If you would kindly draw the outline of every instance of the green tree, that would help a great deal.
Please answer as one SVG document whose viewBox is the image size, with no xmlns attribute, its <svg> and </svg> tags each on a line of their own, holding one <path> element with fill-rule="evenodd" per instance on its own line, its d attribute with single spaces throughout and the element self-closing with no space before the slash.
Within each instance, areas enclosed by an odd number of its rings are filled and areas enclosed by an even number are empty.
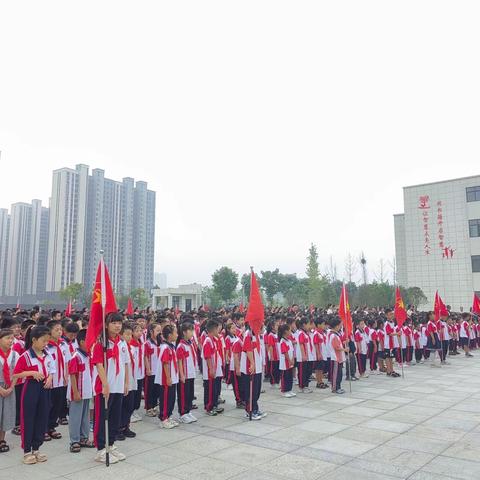
<svg viewBox="0 0 480 480">
<path fill-rule="evenodd" d="M 282 274 L 279 273 L 279 268 L 273 271 L 261 271 L 260 286 L 264 290 L 268 303 L 272 305 L 273 298 L 277 293 L 281 293 Z"/>
<path fill-rule="evenodd" d="M 209 306 L 210 308 L 215 309 L 221 306 L 222 304 L 222 300 L 218 293 L 214 288 L 210 287 L 204 287 L 202 291 L 202 295 L 203 303 Z"/>
<path fill-rule="evenodd" d="M 142 309 L 146 308 L 150 303 L 150 298 L 148 294 L 145 289 L 141 288 L 138 288 L 131 291 L 130 296 L 131 297 L 133 302 L 134 308 L 138 307 Z M 127 301 L 128 303 L 128 298 Z"/>
<path fill-rule="evenodd" d="M 74 302 L 78 299 L 79 299 L 84 289 L 84 288 L 83 284 L 79 283 L 72 283 L 67 286 L 59 292 L 60 297 L 65 300 Z"/>
<path fill-rule="evenodd" d="M 212 278 L 212 286 L 215 292 L 220 298 L 223 302 L 227 302 L 233 298 L 238 284 L 238 274 L 228 267 L 222 267 L 213 273 Z"/>
<path fill-rule="evenodd" d="M 401 288 L 402 293 L 402 297 L 406 306 L 408 304 L 417 306 L 425 304 L 427 302 L 427 298 L 421 288 L 417 287 L 409 287 L 411 288 L 403 289 Z"/>
<path fill-rule="evenodd" d="M 127 308 L 129 296 L 127 295 L 115 295 L 117 307 L 121 310 L 125 310 Z"/>
</svg>

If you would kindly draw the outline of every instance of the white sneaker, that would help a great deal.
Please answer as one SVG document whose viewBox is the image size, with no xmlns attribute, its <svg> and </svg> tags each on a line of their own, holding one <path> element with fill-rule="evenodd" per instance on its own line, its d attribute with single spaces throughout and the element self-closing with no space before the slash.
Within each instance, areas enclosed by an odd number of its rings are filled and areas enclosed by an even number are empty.
<svg viewBox="0 0 480 480">
<path fill-rule="evenodd" d="M 302 389 L 301 392 L 305 394 L 308 394 L 313 392 L 310 388 L 306 387 Z"/>
<path fill-rule="evenodd" d="M 102 450 L 98 451 L 95 457 L 95 461 L 101 463 L 106 463 L 106 448 Z M 110 454 L 109 463 L 112 464 L 118 463 L 120 461 L 112 454 Z"/>
<path fill-rule="evenodd" d="M 287 398 L 291 398 L 296 397 L 296 394 L 292 391 L 287 392 L 283 393 L 283 397 Z"/>
<path fill-rule="evenodd" d="M 140 416 L 136 413 L 134 412 L 131 417 L 130 419 L 130 423 L 136 423 L 142 420 Z"/>
<path fill-rule="evenodd" d="M 170 419 L 166 419 L 166 420 L 160 422 L 160 427 L 166 429 L 171 429 L 175 428 L 176 425 L 172 422 L 171 423 Z"/>
<path fill-rule="evenodd" d="M 110 448 L 110 452 L 111 456 L 112 457 L 117 459 L 117 461 L 122 461 L 126 459 L 126 456 L 118 450 L 118 449 L 115 445 Z"/>
<path fill-rule="evenodd" d="M 189 416 L 192 422 L 197 422 L 198 420 L 195 416 L 190 413 L 186 414 Z"/>
<path fill-rule="evenodd" d="M 169 418 L 169 419 L 171 423 L 173 423 L 174 426 L 177 427 L 180 425 L 179 421 L 176 420 L 172 417 Z"/>
<path fill-rule="evenodd" d="M 185 414 L 180 417 L 180 423 L 189 424 L 193 422 L 193 421 L 189 415 L 187 414 Z"/>
</svg>

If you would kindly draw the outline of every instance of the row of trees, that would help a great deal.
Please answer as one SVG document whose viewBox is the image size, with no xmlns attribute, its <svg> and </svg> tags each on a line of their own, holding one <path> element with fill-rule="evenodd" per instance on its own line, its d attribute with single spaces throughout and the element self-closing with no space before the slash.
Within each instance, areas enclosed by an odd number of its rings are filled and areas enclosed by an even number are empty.
<svg viewBox="0 0 480 480">
<path fill-rule="evenodd" d="M 85 289 L 84 285 L 80 283 L 72 283 L 59 292 L 61 298 L 65 300 L 65 302 L 71 301 L 86 306 L 90 306 L 93 291 Z M 146 308 L 151 302 L 150 296 L 146 290 L 142 288 L 138 288 L 131 291 L 129 295 L 116 295 L 117 306 L 121 309 L 125 309 L 128 303 L 128 299 L 131 298 L 135 307 Z"/>
<path fill-rule="evenodd" d="M 317 247 L 311 244 L 307 260 L 306 277 L 300 278 L 295 274 L 285 274 L 280 272 L 278 268 L 272 271 L 262 271 L 257 276 L 266 304 L 290 304 L 308 305 L 312 304 L 316 306 L 324 307 L 330 304 L 338 304 L 343 283 L 333 274 L 336 270 L 332 265 L 331 272 L 323 274 L 320 272 Z M 213 307 L 223 304 L 243 302 L 248 301 L 250 290 L 250 274 L 243 274 L 239 280 L 239 275 L 230 268 L 225 266 L 215 271 L 212 277 L 212 286 L 204 290 L 205 301 Z M 351 305 L 361 305 L 378 306 L 393 305 L 395 297 L 395 286 L 384 279 L 382 274 L 381 281 L 375 280 L 371 283 L 366 283 L 358 285 L 350 279 L 347 283 L 347 287 Z M 427 299 L 419 287 L 406 288 L 401 288 L 403 299 L 406 304 L 422 305 Z"/>
</svg>

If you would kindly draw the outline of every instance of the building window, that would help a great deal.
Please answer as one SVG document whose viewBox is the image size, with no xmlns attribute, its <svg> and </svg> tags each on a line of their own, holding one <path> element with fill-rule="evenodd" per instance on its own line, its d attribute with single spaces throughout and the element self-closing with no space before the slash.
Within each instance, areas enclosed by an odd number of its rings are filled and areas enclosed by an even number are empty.
<svg viewBox="0 0 480 480">
<path fill-rule="evenodd" d="M 471 257 L 472 261 L 472 272 L 480 272 L 480 255 L 474 255 Z"/>
<path fill-rule="evenodd" d="M 172 308 L 175 308 L 180 307 L 180 296 L 172 296 Z M 480 259 L 480 256 L 479 257 Z"/>
<path fill-rule="evenodd" d="M 467 202 L 469 202 L 480 201 L 480 186 L 476 186 L 474 187 L 467 187 L 466 190 Z"/>
<path fill-rule="evenodd" d="M 472 219 L 474 220 L 469 220 L 469 233 L 470 237 L 480 237 L 480 219 Z"/>
</svg>

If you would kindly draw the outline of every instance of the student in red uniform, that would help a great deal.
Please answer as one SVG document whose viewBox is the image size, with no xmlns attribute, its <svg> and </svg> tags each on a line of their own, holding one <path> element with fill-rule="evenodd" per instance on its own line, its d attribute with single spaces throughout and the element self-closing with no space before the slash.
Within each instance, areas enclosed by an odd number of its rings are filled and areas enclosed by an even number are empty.
<svg viewBox="0 0 480 480">
<path fill-rule="evenodd" d="M 89 439 L 90 415 L 89 404 L 93 395 L 91 370 L 90 365 L 90 359 L 86 349 L 85 338 L 86 340 L 86 329 L 78 331 L 77 338 L 78 347 L 71 357 L 68 365 L 69 377 L 69 382 L 67 392 L 67 399 L 70 403 L 69 416 L 70 452 L 75 453 L 79 453 L 82 448 L 94 448 L 94 444 Z"/>
<path fill-rule="evenodd" d="M 50 408 L 49 401 L 49 390 L 52 386 L 54 369 L 51 359 L 45 351 L 50 337 L 50 329 L 45 326 L 36 326 L 28 328 L 25 338 L 25 346 L 26 350 L 19 359 L 14 369 L 14 378 L 26 379 L 22 391 L 20 423 L 21 427 L 22 447 L 24 451 L 23 463 L 30 465 L 47 461 L 47 456 L 38 451 L 43 443 L 48 424 L 48 417 Z"/>
<path fill-rule="evenodd" d="M 142 323 L 135 323 L 132 334 L 132 339 L 130 343 L 130 347 L 134 352 L 135 357 L 138 359 L 135 365 L 134 376 L 138 388 L 134 392 L 134 411 L 129 422 L 133 423 L 143 420 L 139 412 L 140 410 L 142 395 L 144 389 L 145 373 L 145 350 L 144 331 L 144 327 Z M 145 322 L 144 318 L 142 322 Z"/>
<path fill-rule="evenodd" d="M 362 319 L 358 321 L 357 326 L 354 337 L 356 349 L 356 353 L 357 361 L 359 372 L 361 378 L 368 378 L 368 374 L 366 372 L 366 365 L 368 346 L 368 336 L 365 330 L 365 321 Z"/>
<path fill-rule="evenodd" d="M 294 354 L 294 349 L 292 341 L 290 339 L 292 333 L 288 324 L 282 324 L 279 328 L 278 333 L 280 340 L 280 355 L 279 366 L 281 374 L 281 391 L 283 396 L 287 398 L 295 397 L 296 395 L 293 391 L 293 376 Z"/>
<path fill-rule="evenodd" d="M 110 457 L 110 465 L 125 460 L 126 456 L 118 450 L 115 444 L 120 425 L 121 418 L 123 397 L 129 393 L 128 376 L 128 354 L 126 348 L 121 341 L 120 334 L 123 323 L 123 315 L 119 313 L 112 313 L 106 316 L 106 330 L 104 334 L 107 338 L 107 368 L 104 367 L 104 339 L 100 338 L 94 346 L 91 361 L 96 368 L 96 372 L 94 384 L 95 406 L 94 441 L 98 451 L 94 461 L 102 463 L 106 462 L 105 405 L 105 399 L 108 404 L 108 438 Z"/>
<path fill-rule="evenodd" d="M 229 390 L 233 389 L 233 375 L 234 369 L 231 368 L 231 363 L 233 362 L 232 347 L 236 340 L 236 336 L 235 331 L 236 328 L 234 322 L 228 322 L 225 327 L 225 382 Z"/>
<path fill-rule="evenodd" d="M 218 386 L 223 374 L 220 355 L 218 351 L 218 343 L 216 339 L 219 326 L 218 322 L 214 320 L 209 320 L 206 325 L 205 330 L 206 334 L 203 341 L 201 355 L 203 365 L 202 370 L 204 390 L 204 406 L 207 415 L 212 416 L 223 413 L 224 409 L 218 406 L 218 400 L 220 393 Z"/>
<path fill-rule="evenodd" d="M 52 320 L 47 323 L 47 327 L 50 328 L 50 339 L 47 346 L 47 352 L 54 361 L 56 373 L 53 377 L 53 384 L 50 393 L 50 400 L 51 406 L 49 416 L 49 421 L 47 433 L 44 440 L 48 441 L 51 439 L 62 439 L 61 433 L 55 430 L 59 423 L 60 416 L 65 415 L 65 408 L 68 378 L 68 362 L 70 359 L 70 352 L 68 346 L 61 337 L 63 332 L 61 322 L 56 320 Z"/>
<path fill-rule="evenodd" d="M 470 345 L 471 331 L 470 333 L 471 315 L 467 311 L 462 314 L 462 320 L 460 324 L 459 334 L 460 342 L 460 347 L 463 348 L 466 357 L 474 357 L 470 352 Z"/>
<path fill-rule="evenodd" d="M 340 319 L 336 318 L 333 318 L 330 323 L 331 328 L 330 343 L 330 347 L 332 354 L 331 362 L 332 374 L 332 393 L 339 394 L 344 394 L 345 392 L 341 387 L 343 372 L 343 365 L 346 359 L 345 355 L 349 350 L 345 347 L 341 337 L 340 331 L 342 325 Z"/>
<path fill-rule="evenodd" d="M 427 340 L 427 345 L 426 347 L 429 352 L 431 352 L 431 367 L 439 367 L 440 365 L 436 363 L 436 359 L 437 355 L 440 357 L 441 346 L 439 338 L 437 324 L 435 321 L 434 312 L 429 312 L 427 316 L 428 321 L 427 322 L 426 330 Z"/>
<path fill-rule="evenodd" d="M 267 327 L 266 343 L 269 371 L 269 377 L 272 388 L 276 388 L 279 384 L 280 380 L 279 359 L 279 338 L 277 334 L 279 323 L 279 319 L 275 318 L 270 321 Z"/>
<path fill-rule="evenodd" d="M 398 335 L 394 321 L 394 311 L 389 308 L 385 310 L 386 318 L 384 331 L 385 335 L 385 359 L 387 376 L 397 378 L 401 375 L 394 371 L 393 366 L 393 360 L 396 356 L 397 350 L 399 347 Z"/>
<path fill-rule="evenodd" d="M 177 341 L 177 347 L 176 352 L 178 361 L 179 379 L 177 386 L 177 398 L 178 410 L 180 417 L 180 422 L 188 424 L 197 421 L 196 417 L 190 413 L 192 408 L 194 396 L 194 386 L 198 361 L 197 360 L 197 352 L 196 347 L 193 342 L 194 330 L 194 325 L 189 322 L 185 322 L 180 327 L 180 334 Z"/>
<path fill-rule="evenodd" d="M 149 325 L 148 330 L 147 339 L 145 343 L 145 373 L 144 392 L 146 416 L 150 417 L 154 417 L 157 415 L 158 407 L 158 388 L 155 384 L 155 375 L 158 368 L 158 362 L 161 338 L 162 326 L 158 323 L 153 323 Z"/>
<path fill-rule="evenodd" d="M 6 328 L 0 329 L 0 453 L 7 453 L 10 449 L 5 440 L 6 431 L 9 430 L 15 426 L 15 395 L 14 391 L 16 380 L 12 380 L 14 368 L 18 360 L 19 356 L 12 348 L 14 340 L 13 330 Z"/>
<path fill-rule="evenodd" d="M 242 336 L 236 336 L 234 342 L 232 343 L 231 350 L 230 373 L 231 373 L 233 389 L 237 408 L 245 408 L 245 394 L 243 381 L 241 373 L 241 357 L 243 346 Z"/>
<path fill-rule="evenodd" d="M 315 329 L 313 333 L 313 340 L 315 351 L 316 356 L 316 360 L 314 364 L 314 369 L 316 380 L 316 388 L 323 389 L 328 388 L 327 384 L 323 382 L 323 377 L 324 373 L 327 373 L 326 366 L 326 357 L 327 359 L 326 346 L 325 319 L 321 318 L 317 318 L 314 322 L 315 326 Z"/>
<path fill-rule="evenodd" d="M 175 344 L 178 335 L 175 325 L 166 325 L 162 331 L 163 341 L 160 346 L 160 350 L 158 366 L 155 377 L 155 384 L 159 386 L 159 412 L 160 426 L 169 430 L 180 425 L 172 416 L 175 403 L 175 395 L 179 378 L 179 370 Z"/>
<path fill-rule="evenodd" d="M 378 374 L 382 374 L 386 373 L 385 358 L 385 339 L 384 324 L 383 320 L 378 320 L 376 324 L 376 344 L 378 367 Z"/>
<path fill-rule="evenodd" d="M 312 393 L 312 391 L 309 387 L 309 383 L 312 372 L 311 367 L 311 363 L 309 360 L 309 354 L 311 339 L 309 335 L 310 327 L 310 321 L 307 317 L 303 317 L 297 321 L 298 332 L 296 355 L 298 371 L 298 378 L 300 391 L 303 393 Z"/>
</svg>

